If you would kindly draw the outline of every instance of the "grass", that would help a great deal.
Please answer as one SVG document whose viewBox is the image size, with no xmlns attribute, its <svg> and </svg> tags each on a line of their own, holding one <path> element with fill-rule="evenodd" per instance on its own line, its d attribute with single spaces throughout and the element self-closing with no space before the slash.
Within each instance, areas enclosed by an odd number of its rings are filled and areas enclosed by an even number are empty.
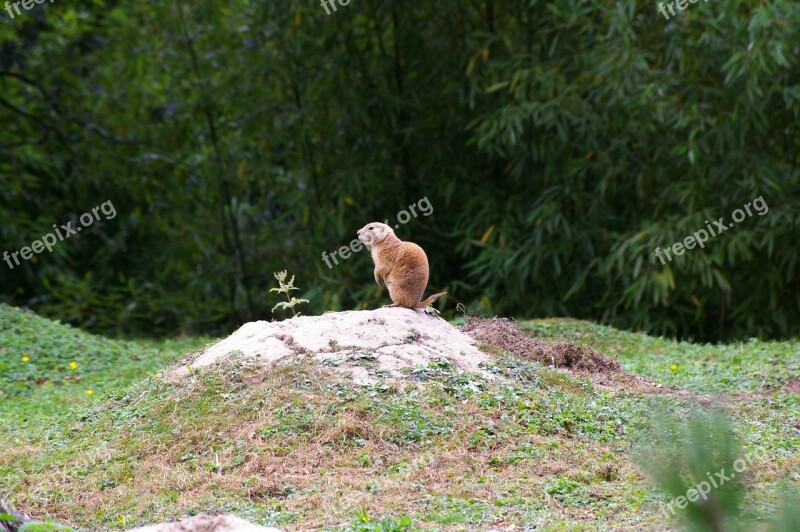
<svg viewBox="0 0 800 532">
<path fill-rule="evenodd" d="M 799 399 L 791 390 L 798 374 L 798 342 L 752 342 L 719 346 L 685 344 L 571 320 L 545 320 L 523 323 L 541 337 L 580 341 L 619 358 L 624 368 L 689 392 L 652 396 L 621 388 L 593 386 L 590 381 L 497 352 L 489 370 L 505 378 L 490 380 L 459 372 L 441 361 L 413 371 L 412 382 L 403 387 L 389 380 L 365 388 L 331 379 L 327 369 L 302 356 L 265 373 L 238 359 L 177 385 L 150 373 L 202 341 L 160 343 L 116 342 L 92 336 L 8 307 L 0 307 L 0 347 L 13 351 L 3 375 L 29 375 L 13 380 L 16 394 L 0 401 L 8 444 L 0 445 L 0 491 L 11 491 L 16 506 L 84 529 L 122 529 L 203 512 L 233 512 L 250 521 L 295 530 L 469 530 L 526 526 L 560 530 L 609 529 L 661 530 L 673 524 L 660 514 L 658 504 L 668 497 L 652 488 L 634 460 L 643 432 L 657 422 L 652 412 L 666 411 L 685 416 L 696 403 L 712 400 L 730 407 L 743 448 L 762 448 L 770 458 L 757 461 L 746 476 L 749 519 L 763 525 L 775 509 L 783 485 L 798 485 Z M 43 377 L 20 364 L 24 352 L 48 361 L 38 366 L 52 385 L 36 384 Z M 26 400 L 45 404 L 22 425 L 10 422 L 24 410 Z M 70 381 L 72 360 L 77 360 L 84 380 Z M 90 398 L 83 390 L 90 384 L 97 392 Z M 16 319 L 24 326 L 5 327 Z M 84 350 L 92 356 L 75 359 Z"/>
<path fill-rule="evenodd" d="M 669 339 L 651 337 L 645 334 L 620 331 L 613 328 L 591 323 L 572 320 L 538 320 L 521 324 L 543 338 L 566 340 L 587 344 L 603 352 L 617 356 L 625 370 L 654 378 L 667 385 L 702 393 L 719 393 L 742 392 L 754 394 L 766 394 L 776 391 L 792 391 L 796 394 L 800 392 L 800 341 L 774 342 L 765 342 L 755 339 L 745 342 L 718 345 L 681 342 Z"/>
<path fill-rule="evenodd" d="M 42 318 L 31 312 L 0 304 L 0 434 L 28 430 L 38 431 L 43 426 L 62 417 L 68 412 L 100 402 L 107 392 L 121 388 L 176 361 L 186 352 L 201 346 L 208 340 L 198 338 L 158 341 L 118 341 L 92 335 L 58 322 Z"/>
<path fill-rule="evenodd" d="M 719 345 L 690 343 L 652 337 L 639 333 L 630 333 L 591 323 L 571 320 L 540 320 L 522 324 L 541 337 L 581 342 L 618 357 L 624 370 L 652 378 L 665 385 L 690 391 L 698 395 L 698 399 L 719 401 L 743 421 L 741 436 L 747 446 L 768 448 L 779 457 L 796 456 L 800 438 L 800 341 L 766 342 L 756 340 Z M 797 465 L 799 461 L 795 458 L 790 460 L 794 482 L 798 480 Z"/>
</svg>

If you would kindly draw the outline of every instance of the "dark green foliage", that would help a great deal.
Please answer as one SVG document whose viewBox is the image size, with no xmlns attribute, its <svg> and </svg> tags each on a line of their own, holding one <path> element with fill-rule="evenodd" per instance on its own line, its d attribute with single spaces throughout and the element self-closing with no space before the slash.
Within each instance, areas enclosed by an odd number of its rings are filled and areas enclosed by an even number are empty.
<svg viewBox="0 0 800 532">
<path fill-rule="evenodd" d="M 432 266 L 431 290 L 447 289 L 447 307 L 461 300 L 484 312 L 523 316 L 570 315 L 637 329 L 707 339 L 746 336 L 780 337 L 800 333 L 800 285 L 796 274 L 800 257 L 800 11 L 793 0 L 698 2 L 667 22 L 652 2 L 579 0 L 402 3 L 385 0 L 356 0 L 329 16 L 318 3 L 288 1 L 96 2 L 46 4 L 0 25 L 0 251 L 16 251 L 59 225 L 110 199 L 119 213 L 12 270 L 0 261 L 3 298 L 97 331 L 215 331 L 269 315 L 276 301 L 264 297 L 274 272 L 287 269 L 311 302 L 306 314 L 389 302 L 373 285 L 370 260 L 364 252 L 329 270 L 320 257 L 347 244 L 366 221 L 385 220 L 426 196 L 435 210 L 398 228 L 400 238 L 416 241 L 427 250 Z M 762 195 L 770 212 L 750 217 L 706 244 L 662 265 L 653 252 L 668 247 Z"/>
</svg>

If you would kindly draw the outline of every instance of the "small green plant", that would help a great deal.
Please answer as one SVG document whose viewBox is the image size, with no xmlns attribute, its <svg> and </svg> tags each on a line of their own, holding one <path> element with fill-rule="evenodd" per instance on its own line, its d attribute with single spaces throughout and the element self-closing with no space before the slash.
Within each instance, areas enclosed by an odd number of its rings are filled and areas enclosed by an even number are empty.
<svg viewBox="0 0 800 532">
<path fill-rule="evenodd" d="M 58 531 L 69 532 L 76 532 L 73 528 L 55 523 L 48 517 L 44 522 L 36 521 L 28 521 L 19 525 L 19 528 L 11 528 L 11 530 L 16 530 L 19 532 L 54 532 Z M 21 523 L 21 520 L 13 515 L 6 513 L 0 513 L 0 530 L 7 530 L 1 525 L 5 524 L 10 525 L 14 523 Z"/>
<path fill-rule="evenodd" d="M 18 532 L 76 532 L 73 528 L 63 525 L 58 524 L 49 519 L 44 522 L 30 522 L 25 524 L 19 528 Z"/>
<path fill-rule="evenodd" d="M 346 355 L 346 359 L 353 362 L 358 365 L 361 366 L 369 365 L 377 361 L 377 354 L 367 351 L 361 351 L 353 350 Z"/>
<path fill-rule="evenodd" d="M 681 518 L 686 529 L 699 532 L 718 531 L 753 530 L 753 524 L 748 521 L 748 510 L 741 502 L 746 499 L 747 487 L 742 478 L 750 467 L 758 467 L 759 458 L 765 455 L 759 447 L 744 451 L 734 433 L 732 422 L 724 412 L 714 411 L 707 413 L 696 409 L 688 416 L 675 414 L 657 407 L 651 429 L 645 433 L 638 454 L 638 462 L 651 476 L 659 488 L 672 497 L 670 503 L 660 503 L 659 512 L 666 520 L 676 515 Z M 797 494 L 784 489 L 782 507 L 771 518 L 775 530 L 797 530 L 796 526 L 800 521 L 800 513 L 797 509 Z"/>
<path fill-rule="evenodd" d="M 373 519 L 365 509 L 358 511 L 351 525 L 347 530 L 354 532 L 409 532 L 413 530 L 411 517 L 406 516 L 402 516 L 395 518 L 389 517 L 385 517 L 379 520 Z"/>
<path fill-rule="evenodd" d="M 300 316 L 300 313 L 295 311 L 294 307 L 302 303 L 309 303 L 309 300 L 305 299 L 300 299 L 290 296 L 290 291 L 299 289 L 293 285 L 295 277 L 293 276 L 287 283 L 286 279 L 288 275 L 286 269 L 280 272 L 274 273 L 274 276 L 279 283 L 279 288 L 273 288 L 268 291 L 272 292 L 286 294 L 287 302 L 280 302 L 272 308 L 273 314 L 277 308 L 283 310 L 288 309 L 292 311 L 294 317 Z"/>
<path fill-rule="evenodd" d="M 704 413 L 696 410 L 687 418 L 659 410 L 639 455 L 639 462 L 650 474 L 657 485 L 671 497 L 671 501 L 660 505 L 660 511 L 664 518 L 680 516 L 690 530 L 730 530 L 741 518 L 741 501 L 744 490 L 741 478 L 734 473 L 734 463 L 743 453 L 734 435 L 730 420 L 721 412 Z M 689 499 L 687 494 L 691 490 L 703 495 Z M 716 476 L 714 472 L 722 472 L 721 480 Z"/>
</svg>

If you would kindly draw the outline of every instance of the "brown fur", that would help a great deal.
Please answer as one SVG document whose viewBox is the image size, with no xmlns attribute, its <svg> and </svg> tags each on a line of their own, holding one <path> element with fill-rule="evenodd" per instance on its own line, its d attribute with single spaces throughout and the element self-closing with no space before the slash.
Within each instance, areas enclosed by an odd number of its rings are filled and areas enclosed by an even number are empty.
<svg viewBox="0 0 800 532">
<path fill-rule="evenodd" d="M 370 250 L 375 264 L 374 277 L 377 284 L 387 286 L 393 304 L 388 306 L 396 306 L 414 309 L 421 309 L 429 306 L 446 292 L 434 294 L 421 302 L 429 277 L 429 264 L 424 250 L 415 243 L 401 241 L 390 227 L 384 223 L 374 222 L 366 225 L 358 231 L 358 237 Z"/>
</svg>

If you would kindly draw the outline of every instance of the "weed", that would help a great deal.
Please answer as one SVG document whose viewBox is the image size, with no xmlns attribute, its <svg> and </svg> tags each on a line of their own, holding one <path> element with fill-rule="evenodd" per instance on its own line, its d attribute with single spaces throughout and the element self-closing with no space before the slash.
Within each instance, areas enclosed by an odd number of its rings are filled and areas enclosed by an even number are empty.
<svg viewBox="0 0 800 532">
<path fill-rule="evenodd" d="M 288 275 L 286 270 L 284 270 L 273 274 L 279 284 L 279 287 L 271 289 L 268 291 L 286 295 L 287 301 L 277 303 L 272 309 L 273 314 L 277 308 L 283 310 L 290 309 L 294 318 L 301 315 L 293 309 L 298 305 L 304 303 L 309 303 L 309 300 L 296 298 L 290 295 L 291 290 L 300 290 L 293 285 L 295 277 L 294 275 L 287 283 L 286 279 Z"/>
</svg>

